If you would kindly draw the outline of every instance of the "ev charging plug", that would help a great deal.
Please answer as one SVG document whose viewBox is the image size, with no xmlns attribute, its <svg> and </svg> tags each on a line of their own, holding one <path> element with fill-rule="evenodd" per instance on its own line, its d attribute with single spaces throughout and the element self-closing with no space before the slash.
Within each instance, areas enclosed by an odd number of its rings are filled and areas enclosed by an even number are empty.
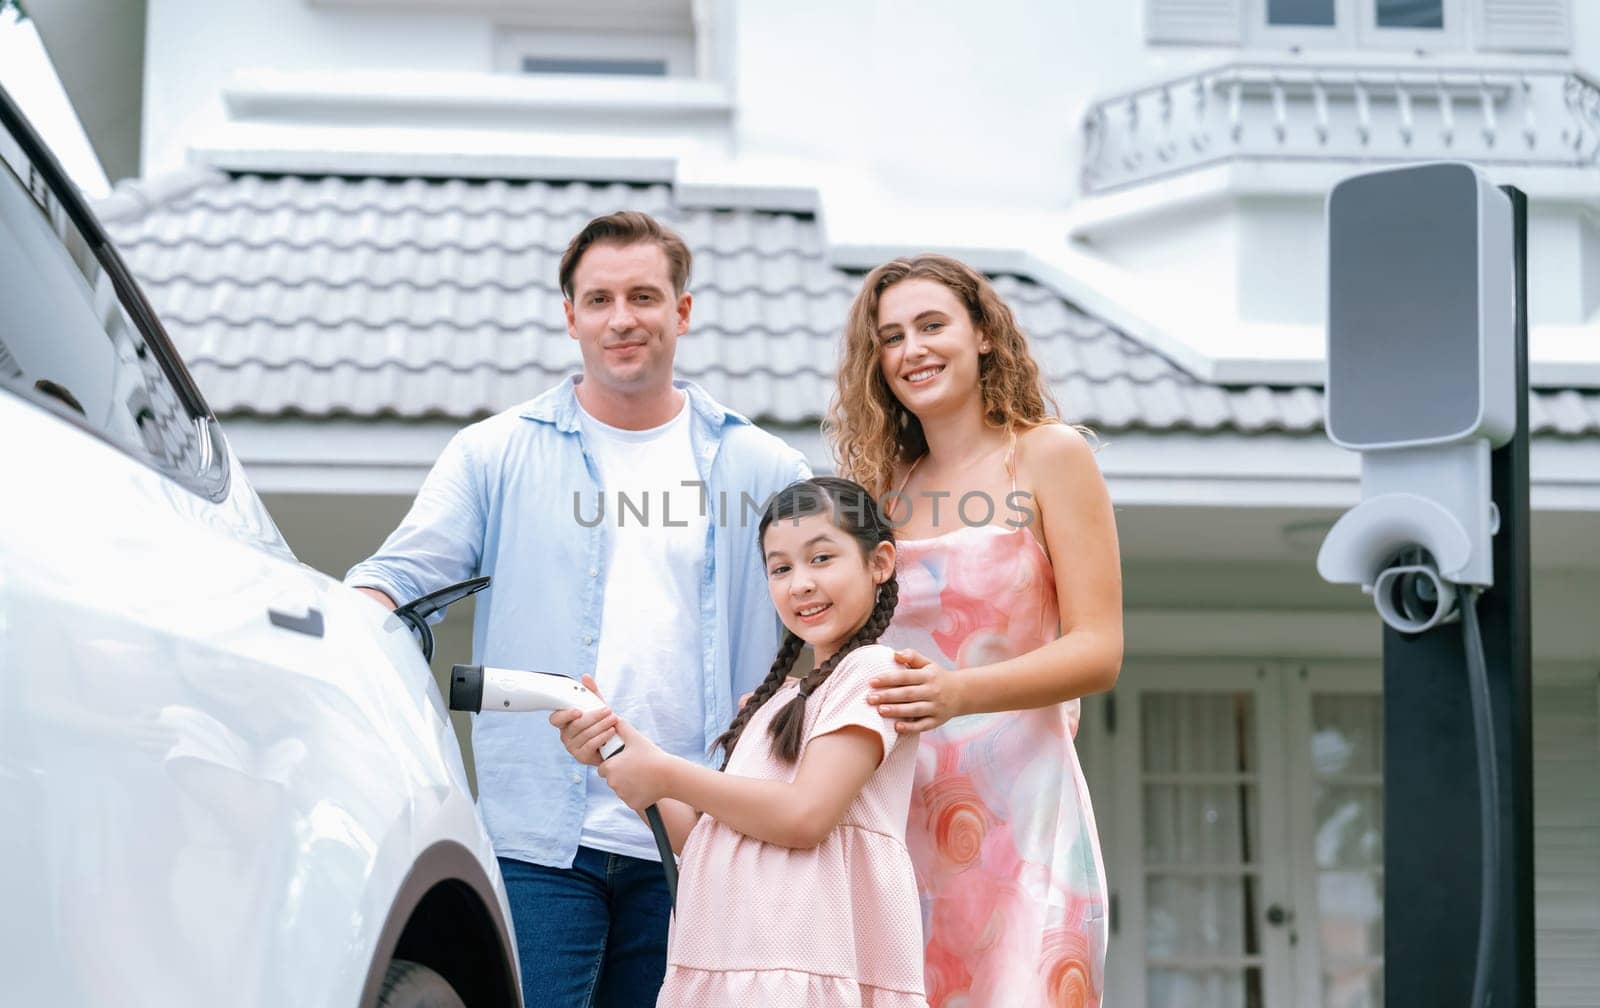
<svg viewBox="0 0 1600 1008">
<path fill-rule="evenodd" d="M 604 707 L 604 701 L 589 690 L 580 682 L 564 675 L 528 670 L 511 670 L 487 665 L 453 665 L 450 684 L 450 709 L 476 713 L 487 711 L 512 712 L 553 711 L 574 708 L 587 712 Z M 621 738 L 615 736 L 600 749 L 602 759 L 608 758 L 622 749 Z"/>
<path fill-rule="evenodd" d="M 490 666 L 457 664 L 451 669 L 449 709 L 473 713 L 494 712 L 508 713 L 563 710 L 573 708 L 588 712 L 605 706 L 604 701 L 578 681 L 566 675 L 530 670 L 515 670 Z M 657 806 L 653 805 L 646 810 L 646 817 L 658 849 L 671 900 L 675 904 L 677 881 L 676 863 L 668 836 Z M 624 748 L 620 737 L 614 736 L 600 750 L 601 759 L 608 759 Z"/>
</svg>

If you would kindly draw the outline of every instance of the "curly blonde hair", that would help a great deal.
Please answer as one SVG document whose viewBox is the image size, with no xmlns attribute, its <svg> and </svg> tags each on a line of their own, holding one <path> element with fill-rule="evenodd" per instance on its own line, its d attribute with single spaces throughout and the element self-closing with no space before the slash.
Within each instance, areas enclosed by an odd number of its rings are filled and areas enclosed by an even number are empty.
<svg viewBox="0 0 1600 1008">
<path fill-rule="evenodd" d="M 1009 307 L 982 274 L 958 260 L 938 254 L 927 253 L 890 260 L 869 272 L 850 308 L 844 334 L 844 355 L 837 377 L 836 390 L 822 428 L 831 442 L 837 472 L 867 487 L 878 499 L 890 491 L 896 464 L 909 464 L 928 450 L 921 422 L 894 397 L 882 373 L 876 320 L 881 296 L 890 287 L 908 279 L 930 279 L 948 288 L 966 308 L 973 325 L 992 347 L 979 358 L 979 380 L 986 423 L 995 428 L 1016 431 L 1059 422 L 1060 409 L 1048 388 Z"/>
</svg>

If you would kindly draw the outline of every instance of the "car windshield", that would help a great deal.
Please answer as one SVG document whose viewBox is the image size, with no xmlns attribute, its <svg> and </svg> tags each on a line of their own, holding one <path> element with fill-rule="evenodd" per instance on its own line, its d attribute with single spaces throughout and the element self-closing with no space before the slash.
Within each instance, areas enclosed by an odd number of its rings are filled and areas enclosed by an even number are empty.
<svg viewBox="0 0 1600 1008">
<path fill-rule="evenodd" d="M 123 448 L 173 473 L 193 472 L 199 449 L 199 433 L 142 334 L 123 310 L 110 276 L 18 143 L 8 133 L 0 132 L 0 382 L 44 406 L 80 421 Z"/>
</svg>

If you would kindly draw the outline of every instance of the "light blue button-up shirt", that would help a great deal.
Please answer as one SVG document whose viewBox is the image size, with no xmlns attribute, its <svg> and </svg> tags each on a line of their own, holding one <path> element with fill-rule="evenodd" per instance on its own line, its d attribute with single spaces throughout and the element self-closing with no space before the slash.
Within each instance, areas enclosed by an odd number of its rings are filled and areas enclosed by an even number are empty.
<svg viewBox="0 0 1600 1008">
<path fill-rule="evenodd" d="M 561 672 L 575 677 L 595 672 L 616 501 L 608 501 L 604 520 L 596 521 L 597 469 L 581 438 L 575 378 L 518 407 L 468 427 L 451 440 L 428 476 L 406 518 L 375 554 L 345 575 L 348 585 L 377 587 L 401 604 L 448 584 L 481 574 L 492 576 L 492 585 L 478 596 L 473 634 L 474 659 L 480 664 Z M 678 382 L 692 409 L 691 442 L 709 520 L 699 604 L 705 745 L 730 724 L 736 698 L 764 679 L 776 652 L 779 625 L 768 594 L 756 536 L 760 513 L 771 493 L 811 474 L 802 454 L 713 400 L 692 383 Z M 576 853 L 585 812 L 586 772 L 567 752 L 546 717 L 536 714 L 485 713 L 474 718 L 473 735 L 481 810 L 498 854 L 539 864 L 570 868 Z M 652 605 L 649 584 L 638 585 L 638 606 Z"/>
</svg>

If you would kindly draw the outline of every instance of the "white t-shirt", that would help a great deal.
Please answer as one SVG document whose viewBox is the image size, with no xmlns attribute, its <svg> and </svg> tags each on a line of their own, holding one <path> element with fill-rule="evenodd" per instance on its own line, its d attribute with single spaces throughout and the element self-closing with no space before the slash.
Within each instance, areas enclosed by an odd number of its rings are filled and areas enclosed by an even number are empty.
<svg viewBox="0 0 1600 1008">
<path fill-rule="evenodd" d="M 629 431 L 606 425 L 579 408 L 584 445 L 598 467 L 599 485 L 604 488 L 603 517 L 611 532 L 595 679 L 610 707 L 668 753 L 703 762 L 705 752 L 700 601 L 709 530 L 700 488 L 682 483 L 698 480 L 690 431 L 690 413 L 687 395 L 682 410 L 666 424 L 649 430 Z M 660 860 L 654 841 L 642 819 L 623 804 L 597 774 L 588 774 L 587 803 L 580 844 L 594 849 L 650 860 Z M 585 516 L 595 514 L 593 500 L 582 502 Z"/>
</svg>

